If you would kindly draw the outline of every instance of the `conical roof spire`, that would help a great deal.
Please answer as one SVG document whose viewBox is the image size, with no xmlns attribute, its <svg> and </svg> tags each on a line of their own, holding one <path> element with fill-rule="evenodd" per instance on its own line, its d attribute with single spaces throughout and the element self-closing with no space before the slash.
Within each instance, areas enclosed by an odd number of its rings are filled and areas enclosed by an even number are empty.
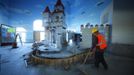
<svg viewBox="0 0 134 75">
<path fill-rule="evenodd" d="M 47 6 L 43 12 L 44 13 L 50 13 L 50 10 L 48 6 Z"/>
<path fill-rule="evenodd" d="M 60 1 L 62 0 L 57 0 L 57 2 L 55 6 L 60 6 L 60 5 L 64 7 L 62 2 Z"/>
</svg>

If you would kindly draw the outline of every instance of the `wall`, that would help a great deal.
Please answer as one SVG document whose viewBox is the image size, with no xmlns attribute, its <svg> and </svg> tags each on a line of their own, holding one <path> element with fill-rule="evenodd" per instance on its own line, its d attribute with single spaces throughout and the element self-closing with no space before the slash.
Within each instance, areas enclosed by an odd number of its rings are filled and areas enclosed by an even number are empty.
<svg viewBox="0 0 134 75">
<path fill-rule="evenodd" d="M 9 3 L 4 0 L 0 0 L 0 24 L 8 24 L 8 22 L 9 14 L 7 8 L 8 7 L 7 4 Z"/>
<path fill-rule="evenodd" d="M 134 11 L 134 5 L 132 4 L 133 0 L 113 0 L 113 3 L 109 4 L 110 5 L 106 7 L 102 13 L 100 19 L 101 17 L 101 24 L 105 24 L 107 23 L 112 25 L 112 43 L 125 44 L 134 44 L 134 35 L 130 35 L 133 34 L 134 24 L 134 13 L 133 15 Z"/>
<path fill-rule="evenodd" d="M 103 11 L 101 14 L 100 19 L 101 24 L 108 24 L 112 25 L 113 23 L 113 0 Z"/>
<path fill-rule="evenodd" d="M 91 30 L 93 29 L 85 26 L 83 27 L 81 27 L 82 38 L 81 47 L 85 49 L 86 48 L 91 48 L 92 44 L 92 35 Z"/>
<path fill-rule="evenodd" d="M 134 37 L 133 33 L 134 27 L 134 5 L 132 4 L 133 0 L 114 0 L 114 6 L 113 19 L 113 23 L 112 30 L 113 28 L 112 33 L 112 43 L 127 44 L 134 44 Z"/>
<path fill-rule="evenodd" d="M 29 29 L 26 34 L 26 43 L 30 43 L 34 42 L 33 37 L 34 39 L 33 34 L 33 30 L 31 29 L 32 30 Z"/>
<path fill-rule="evenodd" d="M 9 14 L 7 9 L 8 5 L 7 7 L 7 2 L 3 1 L 5 0 L 0 0 L 0 25 L 3 24 L 9 25 L 8 24 L 8 16 Z M 0 34 L 0 46 L 1 44 L 1 40 L 2 42 L 1 35 L 1 31 Z"/>
</svg>

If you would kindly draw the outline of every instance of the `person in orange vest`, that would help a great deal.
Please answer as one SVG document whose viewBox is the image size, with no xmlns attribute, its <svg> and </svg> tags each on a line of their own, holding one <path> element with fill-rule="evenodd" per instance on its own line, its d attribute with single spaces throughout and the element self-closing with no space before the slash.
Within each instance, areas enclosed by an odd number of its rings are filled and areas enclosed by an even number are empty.
<svg viewBox="0 0 134 75">
<path fill-rule="evenodd" d="M 107 47 L 106 39 L 105 38 L 103 34 L 102 36 L 101 32 L 100 34 L 97 28 L 93 28 L 92 31 L 92 46 L 91 50 L 92 48 L 91 52 L 92 50 L 95 54 L 95 67 L 98 68 L 99 68 L 99 63 L 103 63 L 101 64 L 105 67 L 103 68 L 107 70 L 108 68 L 108 66 L 104 58 L 104 53 Z"/>
</svg>

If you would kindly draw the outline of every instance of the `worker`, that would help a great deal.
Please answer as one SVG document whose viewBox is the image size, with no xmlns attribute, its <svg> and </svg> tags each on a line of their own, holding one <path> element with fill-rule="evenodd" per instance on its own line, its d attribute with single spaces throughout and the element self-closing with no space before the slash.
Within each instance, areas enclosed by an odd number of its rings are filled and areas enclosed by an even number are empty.
<svg viewBox="0 0 134 75">
<path fill-rule="evenodd" d="M 90 51 L 94 52 L 95 56 L 95 67 L 98 68 L 99 68 L 99 63 L 103 63 L 101 64 L 105 67 L 103 68 L 107 70 L 108 68 L 108 66 L 104 58 L 104 53 L 107 47 L 106 40 L 103 35 L 99 32 L 97 28 L 93 28 L 92 31 L 92 49 L 91 47 L 92 50 Z"/>
</svg>

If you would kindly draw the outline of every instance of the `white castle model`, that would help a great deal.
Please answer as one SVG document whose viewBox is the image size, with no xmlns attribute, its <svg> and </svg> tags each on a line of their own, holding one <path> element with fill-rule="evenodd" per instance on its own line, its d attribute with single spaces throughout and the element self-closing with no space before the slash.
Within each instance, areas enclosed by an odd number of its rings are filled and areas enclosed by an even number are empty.
<svg viewBox="0 0 134 75">
<path fill-rule="evenodd" d="M 48 5 L 43 12 L 43 25 L 45 28 L 45 40 L 48 41 L 49 44 L 56 46 L 56 48 L 59 48 L 60 50 L 66 41 L 66 28 L 65 19 L 64 6 L 61 1 L 62 0 L 58 0 L 54 7 L 54 11 L 51 12 L 49 9 Z"/>
</svg>

